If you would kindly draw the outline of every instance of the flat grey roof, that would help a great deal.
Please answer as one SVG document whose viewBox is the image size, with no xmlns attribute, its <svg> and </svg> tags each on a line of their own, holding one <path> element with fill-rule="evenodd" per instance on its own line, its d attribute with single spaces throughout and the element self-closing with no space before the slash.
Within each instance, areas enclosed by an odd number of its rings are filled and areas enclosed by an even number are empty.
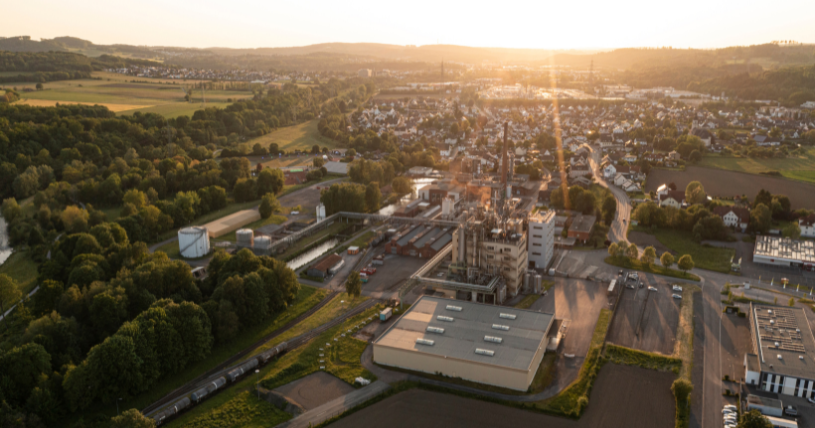
<svg viewBox="0 0 815 428">
<path fill-rule="evenodd" d="M 553 314 L 430 296 L 423 296 L 374 342 L 375 346 L 382 346 L 447 358 L 453 358 L 488 365 L 525 371 L 530 370 L 535 353 L 542 347 L 546 346 L 546 338 L 554 319 Z M 477 348 L 494 352 L 492 356 L 476 354 Z M 486 341 L 484 336 L 501 337 L 501 343 Z M 433 346 L 418 344 L 417 339 L 433 340 Z M 441 328 L 445 330 L 440 334 L 426 331 L 428 327 Z M 493 328 L 493 324 L 510 327 L 506 330 Z M 514 315 L 515 319 L 502 318 L 501 313 Z M 438 320 L 439 316 L 452 318 L 453 322 Z M 460 311 L 446 309 L 448 305 L 462 308 Z"/>
<path fill-rule="evenodd" d="M 754 252 L 754 256 L 783 259 L 800 262 L 815 263 L 815 241 L 807 240 L 795 240 L 788 238 L 761 235 L 756 237 L 756 242 Z"/>
<path fill-rule="evenodd" d="M 347 175 L 348 171 L 348 163 L 340 162 L 336 162 L 330 161 L 326 162 L 324 166 L 329 173 Z"/>
<path fill-rule="evenodd" d="M 756 352 L 761 371 L 799 378 L 815 379 L 815 340 L 808 321 L 802 308 L 767 305 L 756 305 L 751 303 L 750 311 L 751 333 L 755 335 Z"/>
<path fill-rule="evenodd" d="M 414 228 L 400 238 L 397 242 L 398 246 L 403 246 L 407 244 L 411 239 L 427 228 L 423 225 L 419 225 Z"/>
<path fill-rule="evenodd" d="M 447 244 L 452 241 L 452 236 L 449 232 L 447 233 L 446 233 L 435 241 L 431 246 L 432 249 L 437 251 L 444 247 Z"/>
<path fill-rule="evenodd" d="M 570 227 L 570 231 L 580 232 L 584 232 L 586 233 L 590 232 L 592 228 L 596 221 L 596 217 L 592 215 L 578 215 L 573 221 Z"/>
</svg>

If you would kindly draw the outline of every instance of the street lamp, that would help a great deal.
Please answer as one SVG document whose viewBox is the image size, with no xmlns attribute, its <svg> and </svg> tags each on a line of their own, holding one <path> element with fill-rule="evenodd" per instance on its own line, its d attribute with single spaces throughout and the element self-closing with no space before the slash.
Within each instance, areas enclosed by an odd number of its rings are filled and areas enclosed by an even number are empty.
<svg viewBox="0 0 815 428">
<path fill-rule="evenodd" d="M 119 397 L 116 402 L 117 410 L 117 415 L 120 415 L 118 402 L 122 400 L 122 399 L 123 398 Z"/>
</svg>

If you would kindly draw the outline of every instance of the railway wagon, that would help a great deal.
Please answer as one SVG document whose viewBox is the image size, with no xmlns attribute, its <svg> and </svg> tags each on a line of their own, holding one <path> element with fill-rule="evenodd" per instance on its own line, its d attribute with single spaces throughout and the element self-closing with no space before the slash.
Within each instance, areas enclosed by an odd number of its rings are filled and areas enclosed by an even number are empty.
<svg viewBox="0 0 815 428">
<path fill-rule="evenodd" d="M 173 417 L 191 405 L 191 401 L 189 397 L 184 397 L 166 408 L 161 412 L 155 415 L 154 418 L 156 422 L 156 425 L 161 425 L 165 420 Z"/>
<path fill-rule="evenodd" d="M 214 392 L 223 387 L 227 382 L 224 376 L 216 379 L 206 386 L 192 393 L 190 397 L 193 402 L 197 403 L 201 401 L 209 395 Z"/>
</svg>

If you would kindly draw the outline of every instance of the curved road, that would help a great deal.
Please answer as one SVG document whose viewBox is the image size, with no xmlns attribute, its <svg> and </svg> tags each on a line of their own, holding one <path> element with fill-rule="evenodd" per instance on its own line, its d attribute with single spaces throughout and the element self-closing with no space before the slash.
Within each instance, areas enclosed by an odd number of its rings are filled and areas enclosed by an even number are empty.
<svg viewBox="0 0 815 428">
<path fill-rule="evenodd" d="M 600 156 L 601 152 L 592 148 L 587 145 L 583 145 L 591 150 L 591 155 L 589 158 L 590 164 L 597 180 L 598 184 L 609 189 L 617 201 L 617 208 L 614 220 L 610 228 L 608 236 L 610 241 L 614 242 L 627 241 L 627 227 L 630 220 L 631 210 L 631 202 L 626 192 L 610 183 L 607 182 L 603 176 L 599 165 L 601 160 Z"/>
</svg>

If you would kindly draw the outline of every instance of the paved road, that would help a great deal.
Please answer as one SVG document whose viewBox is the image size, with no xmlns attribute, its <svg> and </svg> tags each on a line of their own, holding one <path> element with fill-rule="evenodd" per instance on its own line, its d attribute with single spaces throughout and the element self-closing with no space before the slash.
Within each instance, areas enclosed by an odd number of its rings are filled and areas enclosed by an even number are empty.
<svg viewBox="0 0 815 428">
<path fill-rule="evenodd" d="M 586 145 L 583 145 L 592 149 L 592 154 L 589 158 L 590 163 L 595 175 L 598 184 L 609 189 L 615 197 L 617 201 L 617 209 L 614 220 L 610 228 L 608 236 L 612 242 L 627 241 L 627 225 L 630 220 L 631 210 L 631 202 L 626 192 L 611 183 L 608 183 L 603 177 L 599 166 L 601 159 L 601 152 Z"/>
</svg>

